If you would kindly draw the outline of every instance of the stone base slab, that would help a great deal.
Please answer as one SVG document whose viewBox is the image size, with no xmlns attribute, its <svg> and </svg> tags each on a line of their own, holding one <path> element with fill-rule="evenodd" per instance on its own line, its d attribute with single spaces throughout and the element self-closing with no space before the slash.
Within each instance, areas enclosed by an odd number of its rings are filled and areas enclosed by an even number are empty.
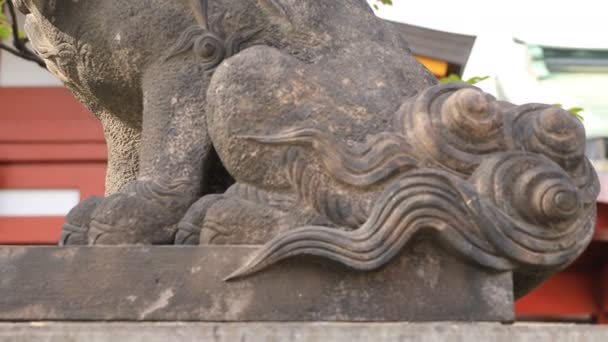
<svg viewBox="0 0 608 342">
<path fill-rule="evenodd" d="M 372 272 L 354 272 L 332 263 L 309 259 L 296 259 L 281 263 L 259 274 L 238 281 L 226 282 L 222 280 L 246 261 L 255 251 L 257 247 L 220 246 L 176 247 L 129 246 L 125 247 L 0 247 L 0 321 L 323 321 L 497 321 L 508 322 L 513 320 L 512 274 L 488 272 L 465 263 L 424 242 L 405 252 L 381 270 Z"/>
<path fill-rule="evenodd" d="M 592 342 L 601 342 L 608 341 L 608 329 L 600 326 L 565 324 L 526 324 L 506 325 L 487 323 L 314 323 L 62 323 L 39 322 L 35 323 L 0 323 L 0 342 L 123 342 L 164 342 L 168 341 L 191 342 L 232 342 L 237 341 L 256 342 L 281 341 L 302 342 L 315 341 L 350 342 L 390 341 L 409 342 L 467 342 L 471 341 L 514 342 L 573 342 L 577 341 Z"/>
</svg>

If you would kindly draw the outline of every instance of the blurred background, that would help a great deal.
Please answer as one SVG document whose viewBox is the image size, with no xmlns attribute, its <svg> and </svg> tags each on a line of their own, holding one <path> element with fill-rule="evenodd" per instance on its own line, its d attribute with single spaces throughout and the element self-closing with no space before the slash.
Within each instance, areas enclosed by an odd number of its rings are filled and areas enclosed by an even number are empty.
<svg viewBox="0 0 608 342">
<path fill-rule="evenodd" d="M 608 129 L 608 27 L 602 1 L 580 0 L 491 1 L 471 0 L 449 1 L 393 0 L 390 6 L 381 3 L 388 1 L 368 0 L 378 15 L 393 22 L 406 38 L 413 53 L 439 80 L 460 80 L 469 81 L 500 99 L 519 104 L 534 102 L 557 104 L 582 117 L 587 133 L 587 153 L 598 171 L 603 189 L 598 199 L 598 222 L 594 239 L 585 253 L 569 268 L 556 275 L 535 291 L 516 303 L 518 320 L 553 321 L 608 324 L 608 165 L 606 161 Z M 102 195 L 104 191 L 106 152 L 101 126 L 46 70 L 3 49 L 0 53 L 0 244 L 53 244 L 57 242 L 64 215 L 81 200 L 93 194 Z M 11 34 L 4 34 L 3 47 L 12 47 Z"/>
</svg>

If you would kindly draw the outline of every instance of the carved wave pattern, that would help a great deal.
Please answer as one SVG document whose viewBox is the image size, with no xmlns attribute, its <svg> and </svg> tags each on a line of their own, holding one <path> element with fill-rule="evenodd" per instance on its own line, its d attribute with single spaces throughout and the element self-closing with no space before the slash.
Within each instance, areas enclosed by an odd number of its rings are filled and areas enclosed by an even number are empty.
<svg viewBox="0 0 608 342">
<path fill-rule="evenodd" d="M 206 71 L 211 71 L 217 67 L 223 60 L 236 54 L 242 49 L 242 45 L 248 42 L 262 30 L 256 29 L 249 29 L 245 27 L 241 28 L 231 35 L 227 35 L 224 29 L 224 24 L 226 16 L 225 12 L 220 14 L 211 20 L 207 19 L 207 6 L 203 6 L 204 13 L 199 14 L 203 18 L 201 25 L 192 26 L 185 30 L 169 51 L 165 58 L 165 62 L 175 57 L 191 51 L 195 56 L 201 60 L 201 67 Z"/>
<path fill-rule="evenodd" d="M 262 144 L 301 146 L 311 148 L 318 154 L 328 173 L 337 181 L 343 184 L 358 187 L 367 187 L 375 185 L 397 174 L 414 169 L 418 166 L 418 162 L 409 152 L 411 148 L 402 136 L 391 133 L 383 133 L 369 137 L 367 141 L 353 146 L 347 146 L 326 133 L 314 128 L 306 128 L 290 130 L 274 136 L 243 136 L 243 138 L 255 141 Z"/>
<path fill-rule="evenodd" d="M 288 210 L 295 204 L 296 200 L 291 196 L 279 194 L 262 190 L 247 184 L 239 183 L 235 183 L 224 193 L 229 196 L 232 196 L 258 204 L 265 205 L 282 210 Z"/>
<path fill-rule="evenodd" d="M 314 255 L 334 260 L 356 270 L 375 270 L 390 261 L 418 234 L 428 234 L 444 247 L 467 260 L 497 271 L 557 270 L 574 260 L 585 248 L 591 239 L 595 222 L 595 202 L 599 189 L 598 178 L 584 155 L 584 130 L 579 122 L 568 113 L 554 106 L 534 105 L 516 106 L 500 102 L 471 86 L 448 84 L 433 87 L 403 105 L 394 117 L 394 132 L 373 137 L 354 147 L 346 146 L 319 130 L 308 128 L 291 130 L 274 136 L 249 138 L 263 144 L 284 145 L 311 150 L 319 156 L 323 169 L 323 175 L 363 191 L 370 191 L 379 185 L 383 188 L 366 220 L 351 232 L 320 226 L 302 227 L 283 233 L 263 246 L 249 262 L 226 279 L 233 279 L 252 274 L 281 260 L 299 255 Z M 334 195 L 331 188 L 305 196 L 313 208 L 328 208 L 318 204 Z M 310 190 L 304 180 L 293 184 L 299 194 Z M 294 168 L 292 162 L 285 165 Z"/>
<path fill-rule="evenodd" d="M 366 209 L 352 192 L 342 192 L 323 185 L 328 183 L 327 176 L 319 172 L 308 163 L 305 158 L 300 158 L 300 154 L 297 149 L 290 148 L 286 154 L 286 162 L 289 166 L 287 170 L 287 178 L 293 186 L 297 193 L 300 202 L 312 208 L 323 217 L 339 226 L 354 228 L 359 227 L 367 219 L 368 211 Z"/>
</svg>

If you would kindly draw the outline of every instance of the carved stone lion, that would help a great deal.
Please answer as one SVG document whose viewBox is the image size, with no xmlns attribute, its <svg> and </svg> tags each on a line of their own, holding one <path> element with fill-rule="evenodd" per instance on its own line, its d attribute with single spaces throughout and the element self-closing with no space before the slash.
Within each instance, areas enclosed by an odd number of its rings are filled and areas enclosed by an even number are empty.
<svg viewBox="0 0 608 342">
<path fill-rule="evenodd" d="M 109 151 L 106 197 L 85 200 L 68 215 L 62 236 L 62 244 L 265 244 L 256 256 L 232 277 L 246 276 L 284 258 L 302 254 L 325 257 L 359 270 L 377 269 L 390 260 L 416 236 L 427 236 L 462 258 L 494 270 L 513 270 L 518 296 L 578 256 L 592 237 L 598 181 L 584 153 L 585 132 L 579 121 L 558 107 L 536 104 L 519 106 L 499 101 L 473 87 L 459 84 L 437 85 L 432 75 L 412 58 L 405 41 L 390 24 L 375 17 L 365 0 L 207 0 L 67 1 L 20 0 L 18 4 L 27 17 L 26 30 L 48 66 L 103 122 Z"/>
<path fill-rule="evenodd" d="M 223 173 L 208 126 L 211 122 L 207 93 L 214 71 L 234 55 L 258 44 L 262 59 L 252 62 L 249 57 L 242 61 L 256 69 L 276 73 L 280 66 L 269 65 L 264 55 L 279 52 L 314 68 L 317 76 L 333 78 L 349 99 L 342 107 L 332 109 L 356 115 L 356 125 L 341 123 L 349 129 L 339 134 L 359 141 L 369 133 L 381 131 L 393 112 L 403 100 L 434 83 L 433 77 L 410 56 L 405 40 L 392 32 L 388 24 L 377 19 L 363 0 L 326 1 L 266 0 L 213 0 L 207 9 L 207 1 L 172 0 L 102 1 L 61 1 L 23 0 L 16 3 L 27 14 L 26 29 L 34 47 L 45 60 L 48 67 L 102 121 L 109 151 L 109 162 L 106 184 L 106 197 L 87 200 L 69 216 L 63 243 L 84 242 L 103 244 L 148 243 L 172 243 L 177 225 L 194 201 L 211 192 L 223 192 L 232 182 L 229 175 Z M 281 94 L 284 101 L 295 100 L 307 85 L 299 84 Z M 324 94 L 326 98 L 341 97 L 340 89 L 335 88 Z M 278 122 L 289 119 L 286 113 L 275 113 Z M 249 84 L 250 91 L 256 90 L 259 85 Z M 300 112 L 302 119 L 313 113 Z M 280 170 L 265 170 L 269 175 Z"/>
</svg>

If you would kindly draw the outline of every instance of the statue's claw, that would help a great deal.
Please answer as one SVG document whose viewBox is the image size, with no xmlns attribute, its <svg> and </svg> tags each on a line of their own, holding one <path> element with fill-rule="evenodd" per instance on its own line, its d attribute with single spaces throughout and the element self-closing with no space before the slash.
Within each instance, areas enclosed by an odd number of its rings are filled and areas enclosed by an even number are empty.
<svg viewBox="0 0 608 342">
<path fill-rule="evenodd" d="M 169 244 L 174 241 L 177 223 L 182 217 L 192 202 L 190 195 L 182 191 L 181 185 L 169 185 L 151 181 L 135 181 L 127 186 L 122 192 L 116 193 L 104 199 L 96 208 L 91 216 L 90 230 L 88 236 L 88 244 L 93 245 L 153 244 Z"/>
<path fill-rule="evenodd" d="M 204 219 L 209 208 L 224 196 L 220 195 L 208 195 L 203 197 L 192 205 L 188 210 L 186 214 L 179 223 L 177 227 L 177 231 L 175 239 L 175 245 L 199 245 L 201 232 Z"/>
<path fill-rule="evenodd" d="M 90 226 L 91 216 L 93 212 L 99 205 L 103 201 L 103 197 L 93 196 L 88 198 L 72 209 L 66 216 L 64 225 L 63 225 L 59 241 L 59 246 L 70 245 L 86 245 L 88 241 L 88 234 Z"/>
</svg>

